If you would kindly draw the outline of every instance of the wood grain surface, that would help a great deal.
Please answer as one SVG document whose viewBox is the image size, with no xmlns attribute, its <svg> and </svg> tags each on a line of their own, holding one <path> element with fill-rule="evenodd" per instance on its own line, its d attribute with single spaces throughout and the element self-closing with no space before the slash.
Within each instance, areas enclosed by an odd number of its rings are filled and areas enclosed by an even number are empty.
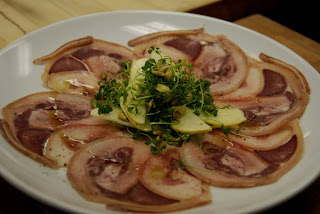
<svg viewBox="0 0 320 214">
<path fill-rule="evenodd" d="M 308 62 L 320 73 L 320 44 L 278 23 L 259 14 L 256 14 L 237 20 L 233 22 L 242 26 L 246 27 L 263 34 L 275 40 L 289 48 L 298 54 Z M 311 214 L 320 214 L 320 177 L 311 184 L 311 185 L 296 196 L 283 203 L 279 205 L 269 209 L 263 212 L 259 212 L 259 214 L 269 214 L 288 213 Z M 317 93 L 316 91 L 311 93 Z"/>
<path fill-rule="evenodd" d="M 237 20 L 234 23 L 241 25 L 263 34 L 275 40 L 289 48 L 298 54 L 308 62 L 320 73 L 320 44 L 290 29 L 259 14 L 256 14 Z"/>
<path fill-rule="evenodd" d="M 118 10 L 131 10 L 136 9 L 143 10 L 147 9 L 154 10 L 185 11 L 192 10 L 201 7 L 220 1 L 221 0 L 157 0 L 100 0 L 0 0 L 0 49 L 1 49 L 15 40 L 26 34 L 44 26 L 74 17 L 93 13 Z"/>
</svg>

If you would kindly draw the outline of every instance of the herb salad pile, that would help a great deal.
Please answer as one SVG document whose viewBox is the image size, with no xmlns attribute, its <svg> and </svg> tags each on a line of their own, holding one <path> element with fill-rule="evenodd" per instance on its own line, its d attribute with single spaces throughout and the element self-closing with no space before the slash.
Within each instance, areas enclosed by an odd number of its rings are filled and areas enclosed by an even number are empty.
<svg viewBox="0 0 320 214">
<path fill-rule="evenodd" d="M 99 90 L 92 101 L 93 108 L 98 108 L 98 114 L 111 114 L 115 108 L 119 109 L 126 103 L 126 110 L 118 112 L 119 120 L 128 121 L 129 115 L 139 115 L 146 118 L 145 122 L 151 128 L 147 131 L 136 127 L 127 130 L 133 134 L 133 138 L 137 139 L 142 135 L 149 137 L 145 144 L 150 145 L 151 152 L 155 154 L 159 153 L 169 145 L 180 145 L 181 143 L 190 139 L 190 133 L 185 133 L 174 130 L 172 125 L 185 115 L 186 110 L 190 109 L 196 115 L 217 116 L 219 109 L 214 103 L 214 99 L 210 92 L 210 81 L 201 78 L 192 72 L 193 67 L 184 60 L 178 60 L 178 62 L 173 62 L 171 58 L 161 53 L 159 48 L 151 47 L 148 52 L 152 57 L 144 60 L 142 66 L 133 78 L 132 75 L 133 64 L 129 62 L 121 62 L 123 68 L 117 76 L 109 77 L 108 80 L 99 82 Z M 220 128 L 226 136 L 230 130 L 221 124 Z M 106 73 L 102 73 L 100 77 L 107 78 Z"/>
</svg>

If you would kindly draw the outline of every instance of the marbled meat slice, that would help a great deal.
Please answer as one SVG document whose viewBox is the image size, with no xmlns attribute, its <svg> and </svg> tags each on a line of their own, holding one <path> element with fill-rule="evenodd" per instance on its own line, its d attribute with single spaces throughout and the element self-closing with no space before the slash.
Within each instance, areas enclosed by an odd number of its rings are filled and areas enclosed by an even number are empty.
<svg viewBox="0 0 320 214">
<path fill-rule="evenodd" d="M 190 200 L 182 201 L 176 200 L 164 197 L 151 191 L 142 184 L 139 179 L 139 175 L 145 163 L 149 158 L 151 154 L 148 146 L 141 141 L 120 137 L 114 138 L 106 138 L 100 139 L 84 146 L 74 154 L 68 166 L 67 175 L 73 187 L 86 199 L 92 201 L 106 204 L 110 207 L 127 210 L 150 212 L 163 212 L 189 208 Z"/>
<path fill-rule="evenodd" d="M 197 30 L 170 31 L 160 32 L 142 36 L 132 40 L 127 43 L 131 46 L 134 46 L 134 51 L 141 56 L 149 57 L 147 50 L 152 46 L 160 48 L 160 51 L 171 57 L 173 61 L 184 60 L 193 65 L 195 73 L 210 81 L 211 85 L 211 91 L 213 95 L 219 95 L 233 91 L 240 87 L 245 80 L 248 74 L 248 62 L 246 54 L 242 50 L 242 49 L 232 42 L 224 35 L 212 35 L 204 33 L 203 29 L 195 29 Z"/>
<path fill-rule="evenodd" d="M 200 179 L 212 185 L 222 187 L 250 187 L 269 184 L 277 181 L 299 161 L 302 155 L 303 147 L 303 136 L 299 124 L 298 119 L 289 122 L 288 125 L 292 127 L 294 134 L 290 139 L 282 145 L 276 148 L 264 151 L 256 150 L 251 150 L 243 148 L 234 141 L 230 142 L 227 138 L 216 134 L 214 132 L 206 134 L 202 139 L 201 143 L 195 140 L 188 143 L 183 144 L 182 149 L 182 161 L 187 165 L 186 169 L 190 171 L 194 175 Z"/>
<path fill-rule="evenodd" d="M 134 47 L 134 51 L 140 56 L 149 57 L 148 51 L 150 48 L 152 46 L 160 48 L 160 51 L 166 54 L 172 58 L 172 60 L 176 61 L 180 59 L 186 59 L 191 64 L 192 60 L 200 54 L 202 46 L 197 40 L 193 39 L 193 36 L 199 34 L 203 33 L 204 29 L 202 27 L 201 29 L 189 30 L 164 31 L 149 34 L 138 37 L 129 41 L 128 44 L 129 46 Z"/>
<path fill-rule="evenodd" d="M 197 40 L 203 45 L 202 50 L 198 57 L 194 60 L 193 64 L 194 68 L 194 72 L 198 74 L 203 78 L 209 80 L 211 84 L 210 88 L 213 95 L 219 95 L 231 92 L 239 88 L 244 82 L 248 74 L 249 69 L 248 58 L 241 48 L 231 41 L 224 35 L 217 35 L 201 34 L 197 36 Z"/>
<path fill-rule="evenodd" d="M 44 153 L 46 158 L 50 160 L 55 163 L 59 167 L 64 167 L 68 165 L 69 161 L 75 152 L 83 146 L 88 143 L 90 143 L 98 139 L 106 137 L 111 137 L 128 136 L 126 130 L 112 124 L 97 125 L 77 124 L 72 125 L 66 125 L 55 129 L 49 137 L 46 144 Z"/>
<path fill-rule="evenodd" d="M 66 43 L 52 53 L 34 60 L 34 63 L 39 63 L 46 62 L 45 70 L 42 76 L 42 80 L 45 86 L 56 91 L 61 91 L 85 93 L 93 94 L 98 88 L 98 81 L 103 80 L 100 73 L 105 72 L 107 75 L 106 79 L 115 78 L 119 79 L 120 77 L 118 71 L 124 68 L 120 62 L 131 61 L 137 58 L 133 51 L 126 47 L 114 43 L 92 38 L 94 37 L 85 37 Z"/>
<path fill-rule="evenodd" d="M 259 56 L 259 57 L 261 60 L 261 61 L 272 64 L 277 66 L 282 67 L 289 70 L 293 73 L 300 83 L 302 88 L 309 94 L 311 93 L 311 90 L 309 85 L 306 79 L 300 70 L 299 70 L 295 67 L 291 65 L 273 57 L 267 55 L 263 53 L 262 52 Z"/>
<path fill-rule="evenodd" d="M 271 133 L 279 128 L 289 121 L 295 118 L 299 118 L 304 112 L 309 100 L 309 93 L 306 89 L 307 87 L 302 84 L 297 77 L 296 72 L 289 67 L 280 66 L 276 64 L 272 64 L 265 62 L 256 61 L 256 66 L 259 66 L 259 70 L 262 72 L 264 81 L 262 89 L 254 96 L 247 99 L 236 98 L 227 99 L 227 94 L 225 99 L 218 98 L 215 103 L 219 106 L 231 105 L 244 111 L 247 121 L 239 125 L 239 130 L 233 130 L 240 134 L 253 136 L 266 135 Z"/>
<path fill-rule="evenodd" d="M 154 192 L 167 198 L 178 200 L 194 199 L 195 200 L 202 196 L 205 186 L 202 181 L 198 179 L 193 176 L 187 171 L 180 166 L 181 157 L 180 156 L 180 148 L 176 147 L 168 147 L 159 154 L 151 156 L 149 160 L 145 164 L 141 174 L 141 183 Z"/>
<path fill-rule="evenodd" d="M 54 168 L 58 167 L 55 163 L 49 160 L 44 157 L 44 149 L 46 141 L 50 134 L 58 127 L 68 124 L 102 124 L 107 122 L 101 120 L 101 119 L 90 116 L 91 106 L 90 98 L 82 95 L 54 92 L 41 92 L 29 95 L 19 99 L 9 104 L 2 109 L 3 120 L 1 121 L 3 133 L 9 140 L 9 141 L 16 149 L 32 158 L 49 166 Z"/>
<path fill-rule="evenodd" d="M 257 60 L 253 58 L 249 57 L 248 56 L 249 67 L 248 65 L 249 69 L 248 75 L 245 80 L 241 85 L 240 87 L 233 91 L 229 93 L 225 93 L 220 95 L 216 95 L 214 96 L 215 100 L 242 100 L 251 99 L 257 96 L 262 90 L 264 85 L 264 81 L 263 74 L 261 68 L 258 63 L 256 63 Z"/>
<path fill-rule="evenodd" d="M 229 133 L 227 137 L 227 139 L 231 142 L 235 142 L 242 147 L 245 148 L 253 150 L 261 150 L 261 151 L 273 149 L 278 147 L 289 141 L 293 136 L 294 134 L 293 129 L 289 126 L 285 125 L 283 126 L 277 130 L 269 134 L 261 136 L 249 136 L 233 133 Z M 217 134 L 224 135 L 221 131 L 216 131 Z"/>
</svg>

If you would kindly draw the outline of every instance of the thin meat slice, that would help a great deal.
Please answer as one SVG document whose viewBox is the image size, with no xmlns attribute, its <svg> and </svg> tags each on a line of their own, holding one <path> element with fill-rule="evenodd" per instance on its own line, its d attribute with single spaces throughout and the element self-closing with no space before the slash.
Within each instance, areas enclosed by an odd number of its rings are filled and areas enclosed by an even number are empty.
<svg viewBox="0 0 320 214">
<path fill-rule="evenodd" d="M 303 113 L 304 109 L 299 109 L 296 103 L 296 101 L 291 93 L 286 93 L 288 94 L 278 96 L 268 97 L 257 99 L 253 99 L 241 101 L 216 101 L 216 105 L 217 104 L 221 106 L 230 105 L 243 111 L 245 116 L 247 120 L 236 127 L 230 129 L 233 133 L 237 133 L 242 135 L 255 136 L 262 136 L 270 134 L 278 129 L 284 125 L 289 121 L 299 116 Z"/>
<path fill-rule="evenodd" d="M 145 145 L 144 142 L 122 137 L 115 137 L 113 138 L 103 138 L 93 142 L 84 146 L 74 154 L 68 166 L 67 173 L 69 179 L 72 185 L 85 199 L 96 202 L 104 203 L 113 208 L 135 211 L 156 212 L 174 211 L 180 209 L 185 209 L 191 206 L 196 206 L 190 200 L 182 201 L 171 199 L 160 195 L 147 188 L 139 179 L 139 175 L 144 167 L 145 162 L 149 159 L 151 154 L 148 146 Z M 198 201 L 197 205 L 201 202 Z"/>
<path fill-rule="evenodd" d="M 106 73 L 106 79 L 115 78 L 120 79 L 118 71 L 124 68 L 120 62 L 131 61 L 137 58 L 133 51 L 121 45 L 93 38 L 94 37 L 84 37 L 67 43 L 63 45 L 55 51 L 47 56 L 41 57 L 33 61 L 37 64 L 45 62 L 46 63 L 45 70 L 42 76 L 42 80 L 45 86 L 52 90 L 68 92 L 73 92 L 94 94 L 98 88 L 98 81 L 104 80 L 101 77 L 101 73 Z"/>
<path fill-rule="evenodd" d="M 259 66 L 259 70 L 262 72 L 264 81 L 262 89 L 253 97 L 246 99 L 233 98 L 229 99 L 216 99 L 216 105 L 221 106 L 230 105 L 234 107 L 239 108 L 244 112 L 247 119 L 244 123 L 239 125 L 239 129 L 233 131 L 240 134 L 253 136 L 266 135 L 271 133 L 279 128 L 294 118 L 299 118 L 304 112 L 309 100 L 309 96 L 308 92 L 296 76 L 296 73 L 289 67 L 280 66 L 277 64 L 272 64 L 264 62 L 256 61 L 256 66 Z"/>
<path fill-rule="evenodd" d="M 149 48 L 153 46 L 160 48 L 160 51 L 166 54 L 172 58 L 172 60 L 177 61 L 180 59 L 184 59 L 191 63 L 193 59 L 199 55 L 202 49 L 202 45 L 193 36 L 203 33 L 203 28 L 199 29 L 189 30 L 163 31 L 149 34 L 141 36 L 137 38 L 130 40 L 128 43 L 129 46 L 134 47 L 134 51 L 140 56 L 144 56 L 148 57 L 149 56 L 147 52 Z"/>
<path fill-rule="evenodd" d="M 278 95 L 283 94 L 290 90 L 291 93 L 293 87 L 302 91 L 309 95 L 310 93 L 310 89 L 308 84 L 305 78 L 301 72 L 296 68 L 278 59 L 268 56 L 262 53 L 258 56 L 263 62 L 257 60 L 250 57 L 248 57 L 250 66 L 249 74 L 244 82 L 241 87 L 234 91 L 230 93 L 224 94 L 219 96 L 215 96 L 215 100 L 243 100 L 250 99 L 258 97 L 262 97 Z M 291 85 L 292 84 L 291 80 L 287 78 L 285 73 L 291 73 L 300 84 L 300 86 L 295 84 Z"/>
<path fill-rule="evenodd" d="M 229 93 L 225 93 L 221 95 L 215 95 L 215 100 L 242 100 L 251 99 L 255 97 L 262 91 L 264 84 L 264 79 L 262 70 L 260 68 L 259 64 L 257 64 L 255 59 L 250 57 L 248 57 L 249 66 L 249 70 L 248 75 L 245 80 L 241 85 L 240 87 L 233 91 Z"/>
<path fill-rule="evenodd" d="M 259 56 L 259 57 L 261 60 L 262 61 L 271 64 L 281 67 L 282 67 L 291 71 L 291 73 L 293 73 L 300 83 L 302 88 L 303 88 L 308 95 L 309 93 L 310 95 L 311 91 L 310 87 L 306 79 L 300 70 L 299 70 L 295 67 L 280 60 L 273 57 L 267 55 L 263 53 L 262 52 Z"/>
<path fill-rule="evenodd" d="M 141 182 L 149 189 L 156 193 L 165 197 L 177 200 L 181 200 L 192 199 L 197 200 L 203 193 L 205 187 L 201 181 L 190 174 L 179 165 L 180 161 L 181 161 L 180 152 L 178 147 L 170 147 L 163 151 L 159 154 L 151 156 L 149 160 L 145 164 L 141 174 Z"/>
<path fill-rule="evenodd" d="M 120 62 L 129 61 L 133 61 L 131 60 L 137 59 L 136 54 L 130 49 L 121 45 L 101 40 L 95 39 L 91 46 L 83 49 L 79 50 L 73 54 L 74 56 L 82 61 L 88 66 L 90 71 L 94 73 L 98 77 L 100 77 L 101 73 L 104 72 L 107 74 L 107 79 L 111 78 L 116 78 L 119 73 L 117 72 L 123 68 Z M 91 53 L 92 50 L 96 51 L 95 53 Z"/>
<path fill-rule="evenodd" d="M 61 73 L 54 73 L 50 74 L 49 79 L 49 81 L 47 81 L 47 87 L 52 90 L 62 92 L 72 92 L 72 93 L 76 92 L 82 94 L 88 94 L 92 95 L 96 93 L 98 91 L 99 87 L 98 83 L 102 79 L 96 76 L 91 73 L 82 70 L 72 70 L 74 71 L 70 71 Z"/>
<path fill-rule="evenodd" d="M 248 63 L 248 59 L 246 55 L 241 48 L 231 41 L 224 35 L 216 35 L 202 34 L 197 36 L 198 41 L 202 44 L 204 44 L 201 52 L 198 57 L 194 60 L 193 64 L 194 68 L 194 72 L 200 75 L 201 77 L 209 80 L 211 84 L 210 90 L 213 95 L 220 95 L 228 93 L 233 91 L 239 88 L 243 84 L 245 80 L 248 75 L 249 68 Z"/>
<path fill-rule="evenodd" d="M 294 134 L 291 138 L 280 146 L 272 149 L 263 151 L 257 150 L 249 150 L 242 147 L 235 141 L 230 141 L 225 137 L 218 135 L 213 132 L 208 134 L 203 137 L 201 143 L 194 140 L 182 146 L 182 161 L 187 165 L 186 169 L 200 179 L 214 186 L 227 187 L 249 187 L 269 184 L 277 181 L 299 161 L 302 155 L 303 147 L 303 138 L 300 126 L 297 119 L 287 123 L 293 129 Z"/>
<path fill-rule="evenodd" d="M 71 51 L 76 48 L 80 48 L 92 44 L 92 43 L 94 39 L 92 36 L 85 36 L 87 37 L 80 38 L 66 43 L 57 49 L 53 52 L 49 54 L 42 57 L 38 58 L 33 61 L 34 64 L 39 64 L 52 60 L 52 59 L 65 54 L 69 52 L 73 52 Z"/>
<path fill-rule="evenodd" d="M 46 140 L 55 129 L 66 124 L 102 124 L 107 122 L 101 120 L 101 119 L 90 116 L 90 111 L 92 110 L 90 98 L 85 96 L 65 93 L 51 92 L 41 92 L 32 94 L 17 100 L 9 104 L 2 109 L 3 120 L 1 122 L 3 133 L 9 140 L 12 145 L 21 152 L 38 161 L 53 168 L 57 167 L 56 163 L 49 160 L 44 157 L 44 151 Z"/>
<path fill-rule="evenodd" d="M 107 137 L 111 137 L 126 136 L 126 130 L 123 130 L 119 127 L 111 124 L 99 125 L 76 124 L 72 125 L 68 125 L 62 126 L 54 130 L 47 140 L 44 154 L 46 158 L 56 163 L 57 167 L 64 167 L 68 165 L 69 161 L 75 152 L 79 149 L 86 144 L 101 138 Z"/>
<path fill-rule="evenodd" d="M 129 45 L 134 47 L 134 51 L 141 56 L 149 57 L 147 50 L 152 46 L 160 48 L 160 51 L 172 58 L 173 61 L 184 60 L 193 65 L 195 73 L 204 78 L 209 80 L 211 84 L 211 91 L 213 95 L 221 95 L 235 90 L 241 86 L 245 80 L 248 74 L 248 62 L 246 54 L 242 50 L 242 49 L 232 42 L 224 35 L 212 35 L 204 33 L 203 29 L 199 29 L 195 30 L 175 31 L 169 31 L 156 33 L 145 35 L 129 41 Z"/>
<path fill-rule="evenodd" d="M 230 142 L 234 142 L 241 146 L 242 147 L 251 150 L 259 150 L 261 151 L 273 149 L 278 147 L 289 141 L 293 136 L 294 134 L 293 129 L 289 126 L 284 125 L 282 127 L 268 135 L 259 136 L 253 137 L 255 136 L 249 136 L 233 133 L 229 133 L 227 138 Z M 222 132 L 218 131 L 217 130 L 217 134 L 224 135 Z"/>
<path fill-rule="evenodd" d="M 184 30 L 166 31 L 162 31 L 145 35 L 138 37 L 129 41 L 128 44 L 129 46 L 134 47 L 138 45 L 139 44 L 145 43 L 154 39 L 156 39 L 160 37 L 169 36 L 176 36 L 176 37 L 188 35 L 195 35 L 203 32 L 205 30 L 202 28 L 198 28 L 200 29 L 188 30 Z"/>
<path fill-rule="evenodd" d="M 121 137 L 112 138 L 106 137 L 85 145 L 71 158 L 67 173 L 73 187 L 84 197 L 94 201 L 98 201 L 102 202 L 110 200 L 126 200 L 126 193 L 139 182 L 139 170 L 150 154 L 148 147 L 141 142 L 136 142 L 132 139 Z"/>
</svg>

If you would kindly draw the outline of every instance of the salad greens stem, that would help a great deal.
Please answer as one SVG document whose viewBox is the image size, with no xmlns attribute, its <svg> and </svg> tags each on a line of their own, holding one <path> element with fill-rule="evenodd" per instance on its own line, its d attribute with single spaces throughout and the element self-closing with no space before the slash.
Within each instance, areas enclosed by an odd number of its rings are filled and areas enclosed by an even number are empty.
<svg viewBox="0 0 320 214">
<path fill-rule="evenodd" d="M 98 109 L 98 114 L 105 114 L 113 111 L 114 106 L 120 107 L 120 98 L 123 97 L 125 103 L 131 113 L 136 114 L 140 114 L 139 106 L 147 104 L 148 110 L 145 115 L 149 117 L 153 131 L 160 126 L 163 131 L 163 133 L 155 137 L 148 133 L 145 133 L 138 129 L 131 133 L 135 139 L 142 135 L 146 136 L 150 139 L 145 143 L 150 146 L 151 152 L 155 154 L 160 152 L 169 145 L 179 145 L 182 141 L 186 141 L 190 140 L 190 134 L 183 134 L 178 132 L 174 132 L 169 126 L 174 123 L 173 113 L 176 108 L 184 105 L 198 115 L 202 112 L 207 116 L 213 115 L 216 116 L 218 112 L 218 107 L 214 104 L 214 100 L 211 94 L 209 81 L 201 78 L 192 72 L 193 67 L 184 60 L 180 60 L 173 62 L 170 57 L 162 55 L 158 48 L 152 47 L 148 50 L 150 54 L 154 52 L 158 55 L 159 60 L 157 61 L 153 58 L 148 59 L 140 69 L 136 76 L 132 79 L 131 85 L 129 84 L 130 78 L 131 66 L 131 62 L 121 62 L 122 68 L 114 78 L 111 74 L 107 80 L 99 82 L 99 90 L 95 95 L 93 102 Z M 226 135 L 231 131 L 221 124 L 221 129 Z M 127 101 L 129 95 L 132 99 L 128 104 Z"/>
</svg>

